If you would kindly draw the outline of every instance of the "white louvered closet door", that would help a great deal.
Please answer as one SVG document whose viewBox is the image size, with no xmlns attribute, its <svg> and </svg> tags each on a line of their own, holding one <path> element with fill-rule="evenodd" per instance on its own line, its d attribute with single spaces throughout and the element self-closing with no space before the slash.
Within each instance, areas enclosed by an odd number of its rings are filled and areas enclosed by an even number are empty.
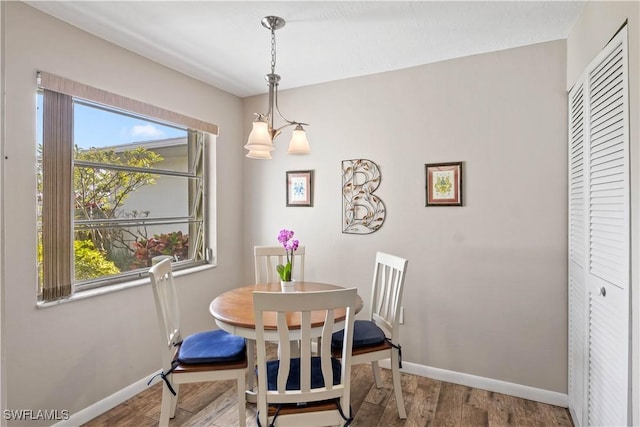
<svg viewBox="0 0 640 427">
<path fill-rule="evenodd" d="M 578 425 L 582 425 L 585 396 L 586 338 L 585 327 L 587 318 L 586 311 L 586 279 L 585 272 L 587 240 L 585 231 L 586 227 L 585 178 L 585 122 L 584 99 L 584 83 L 578 83 L 569 94 L 569 206 L 569 287 L 568 374 L 568 389 L 569 407 L 574 420 Z"/>
<path fill-rule="evenodd" d="M 583 79 L 575 85 L 569 96 L 570 108 L 570 189 L 569 226 L 570 230 L 569 305 L 569 402 L 575 423 L 596 426 L 622 426 L 628 424 L 629 287 L 630 279 L 629 153 L 627 59 L 627 31 L 624 27 L 586 69 Z M 584 251 L 580 250 L 580 240 L 584 241 Z M 580 184 L 580 173 L 584 176 L 582 188 Z M 580 113 L 585 118 L 581 125 Z M 580 212 L 581 203 L 585 209 Z"/>
<path fill-rule="evenodd" d="M 627 32 L 625 28 L 612 40 L 588 70 L 586 79 L 588 99 L 587 112 L 589 173 L 588 178 L 589 265 L 587 279 L 589 324 L 588 329 L 588 425 L 627 425 L 629 329 L 629 248 L 630 242 L 629 191 L 629 170 Z"/>
<path fill-rule="evenodd" d="M 584 75 L 569 93 L 569 407 L 577 425 L 620 426 L 627 425 L 628 416 L 629 310 L 629 247 L 630 243 L 629 204 L 629 126 L 627 68 L 627 31 L 625 26 L 586 69 Z"/>
</svg>

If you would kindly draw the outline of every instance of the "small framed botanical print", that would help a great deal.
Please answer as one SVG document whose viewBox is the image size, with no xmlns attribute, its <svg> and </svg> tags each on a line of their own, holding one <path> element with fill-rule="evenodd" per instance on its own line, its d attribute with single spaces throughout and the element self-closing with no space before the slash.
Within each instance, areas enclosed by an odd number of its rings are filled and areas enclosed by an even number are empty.
<svg viewBox="0 0 640 427">
<path fill-rule="evenodd" d="M 451 162 L 449 163 L 443 163 L 425 164 L 426 194 L 426 206 L 463 206 L 462 179 L 462 162 Z"/>
<path fill-rule="evenodd" d="M 286 171 L 286 206 L 289 207 L 309 207 L 313 206 L 313 180 L 314 170 L 308 170 L 304 171 Z"/>
</svg>

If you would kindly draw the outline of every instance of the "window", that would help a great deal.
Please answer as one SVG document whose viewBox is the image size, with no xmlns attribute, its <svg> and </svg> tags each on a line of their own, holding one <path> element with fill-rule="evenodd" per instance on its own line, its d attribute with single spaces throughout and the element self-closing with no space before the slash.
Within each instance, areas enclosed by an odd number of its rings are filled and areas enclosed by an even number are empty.
<svg viewBox="0 0 640 427">
<path fill-rule="evenodd" d="M 74 292 L 145 277 L 154 257 L 169 256 L 174 260 L 174 270 L 205 263 L 209 259 L 205 207 L 208 133 L 115 107 L 44 88 L 38 94 L 38 200 L 38 293 L 41 300 L 47 301 L 67 296 Z"/>
</svg>

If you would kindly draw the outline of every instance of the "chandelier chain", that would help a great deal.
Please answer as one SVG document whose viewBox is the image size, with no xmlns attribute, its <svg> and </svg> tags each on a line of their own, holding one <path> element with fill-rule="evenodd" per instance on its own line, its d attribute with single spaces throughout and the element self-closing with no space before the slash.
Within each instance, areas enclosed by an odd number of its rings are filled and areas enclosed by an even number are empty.
<svg viewBox="0 0 640 427">
<path fill-rule="evenodd" d="M 271 73 L 275 75 L 276 55 L 276 49 L 275 30 L 271 28 Z"/>
</svg>

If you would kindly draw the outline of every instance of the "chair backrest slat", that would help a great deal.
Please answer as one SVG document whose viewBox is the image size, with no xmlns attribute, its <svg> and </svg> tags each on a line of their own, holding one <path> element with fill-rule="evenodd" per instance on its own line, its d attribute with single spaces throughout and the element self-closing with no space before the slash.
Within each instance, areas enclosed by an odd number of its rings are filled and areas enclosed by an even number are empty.
<svg viewBox="0 0 640 427">
<path fill-rule="evenodd" d="M 277 380 L 277 388 L 279 393 L 285 393 L 286 389 L 286 384 L 290 371 L 290 366 L 291 350 L 290 346 L 282 346 L 279 348 L 280 358 L 280 363 Z M 277 315 L 278 321 L 277 321 L 279 337 L 279 342 L 290 342 L 289 331 L 286 319 L 286 313 L 280 311 Z"/>
</svg>

